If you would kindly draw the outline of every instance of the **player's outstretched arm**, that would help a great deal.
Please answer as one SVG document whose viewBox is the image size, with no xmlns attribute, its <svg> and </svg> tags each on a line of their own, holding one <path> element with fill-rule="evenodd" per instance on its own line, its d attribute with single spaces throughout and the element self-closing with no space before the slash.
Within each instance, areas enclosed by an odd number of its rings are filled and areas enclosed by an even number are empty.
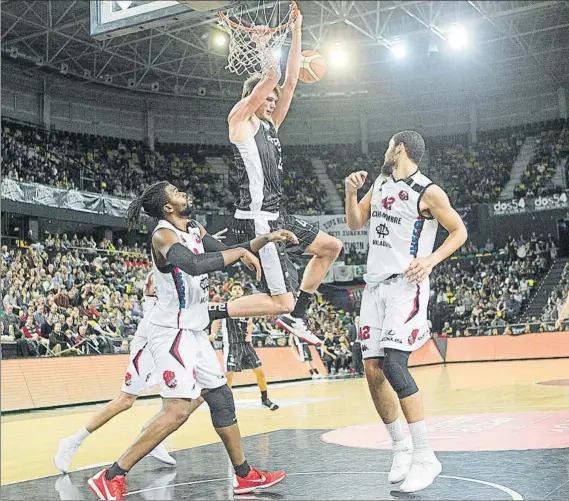
<svg viewBox="0 0 569 501">
<path fill-rule="evenodd" d="M 371 212 L 371 201 L 373 190 L 373 185 L 363 199 L 358 204 L 357 196 L 357 192 L 364 184 L 368 174 L 365 170 L 350 174 L 345 180 L 345 202 L 346 220 L 350 229 L 354 230 L 358 230 L 362 228 L 370 218 Z"/>
<path fill-rule="evenodd" d="M 295 234 L 287 230 L 278 230 L 274 232 L 262 235 L 248 242 L 240 243 L 230 246 L 228 246 L 218 240 L 208 233 L 204 227 L 198 223 L 201 233 L 202 240 L 204 245 L 205 252 L 220 251 L 241 247 L 251 252 L 256 253 L 265 246 L 272 242 L 279 242 L 290 243 L 294 245 L 298 245 L 298 239 Z"/>
<path fill-rule="evenodd" d="M 282 94 L 277 103 L 272 116 L 274 125 L 278 129 L 285 119 L 288 113 L 295 90 L 298 82 L 302 57 L 301 50 L 301 40 L 302 14 L 299 12 L 292 29 L 292 40 L 287 65 L 285 80 L 282 87 Z"/>
<path fill-rule="evenodd" d="M 234 106 L 228 117 L 228 121 L 230 128 L 230 137 L 232 128 L 237 127 L 251 118 L 255 112 L 267 98 L 278 84 L 281 75 L 279 62 L 274 56 L 271 51 L 267 49 L 266 54 L 265 66 L 263 69 L 262 78 L 257 84 L 249 96 L 245 97 Z M 258 33 L 262 35 L 263 30 L 268 30 L 267 26 L 257 26 L 256 29 Z"/>
<path fill-rule="evenodd" d="M 154 235 L 152 239 L 152 244 L 154 251 L 160 255 L 170 263 L 192 276 L 196 276 L 215 271 L 221 271 L 227 266 L 245 257 L 249 254 L 256 260 L 246 249 L 242 248 L 227 249 L 223 251 L 207 252 L 200 254 L 195 254 L 179 242 L 177 235 L 171 230 L 163 228 L 158 230 Z M 260 277 L 260 266 L 257 259 L 255 267 Z"/>
</svg>

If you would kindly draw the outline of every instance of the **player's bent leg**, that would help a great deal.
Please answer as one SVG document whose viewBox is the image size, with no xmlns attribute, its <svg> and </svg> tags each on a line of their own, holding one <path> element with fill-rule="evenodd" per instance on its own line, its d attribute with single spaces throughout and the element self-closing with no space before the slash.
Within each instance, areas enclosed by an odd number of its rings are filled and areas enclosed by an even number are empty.
<svg viewBox="0 0 569 501">
<path fill-rule="evenodd" d="M 232 388 L 233 382 L 234 372 L 232 371 L 228 371 L 230 372 L 226 372 L 227 384 L 229 388 Z"/>
<path fill-rule="evenodd" d="M 241 437 L 235 413 L 235 406 L 232 392 L 226 384 L 215 389 L 204 391 L 203 396 L 210 408 L 212 422 L 215 429 L 222 441 L 233 465 L 235 473 L 233 484 L 235 494 L 244 494 L 259 488 L 266 488 L 280 483 L 286 476 L 285 471 L 269 472 L 263 472 L 252 467 L 247 463 L 243 450 Z"/>
<path fill-rule="evenodd" d="M 383 369 L 386 377 L 396 392 L 400 400 L 403 411 L 408 422 L 413 444 L 413 451 L 411 468 L 400 488 L 401 492 L 416 492 L 429 486 L 442 471 L 442 466 L 429 446 L 426 423 L 425 422 L 422 401 L 416 384 L 408 368 L 408 360 L 411 353 L 393 349 L 385 349 L 385 356 L 383 364 Z"/>
<path fill-rule="evenodd" d="M 310 294 L 314 293 L 341 252 L 343 244 L 340 240 L 325 233 L 320 231 L 312 243 L 306 248 L 305 253 L 313 256 L 309 262 L 305 270 L 300 287 L 300 290 Z"/>
<path fill-rule="evenodd" d="M 295 302 L 293 292 L 287 292 L 279 295 L 257 294 L 251 295 L 238 298 L 227 303 L 227 312 L 230 317 L 272 316 L 276 316 L 292 312 Z"/>
<path fill-rule="evenodd" d="M 177 464 L 176 460 L 170 454 L 166 449 L 163 441 L 155 447 L 148 455 L 153 457 L 158 460 L 166 464 L 173 466 Z M 191 401 L 190 407 L 190 416 L 204 401 L 203 397 L 199 397 L 199 398 Z M 143 427 L 142 432 L 146 429 L 150 423 L 150 422 Z"/>
<path fill-rule="evenodd" d="M 123 392 L 122 391 L 118 397 L 109 402 L 89 419 L 86 424 L 79 429 L 76 434 L 60 440 L 57 452 L 54 458 L 54 462 L 56 466 L 61 472 L 66 473 L 69 471 L 69 467 L 73 458 L 85 439 L 92 433 L 101 427 L 117 415 L 131 408 L 138 396 Z"/>
</svg>

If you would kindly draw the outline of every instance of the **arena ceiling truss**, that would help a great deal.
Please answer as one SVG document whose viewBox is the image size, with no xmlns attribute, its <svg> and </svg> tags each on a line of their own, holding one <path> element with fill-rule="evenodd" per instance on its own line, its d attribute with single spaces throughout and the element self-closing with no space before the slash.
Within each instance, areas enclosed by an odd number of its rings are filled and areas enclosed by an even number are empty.
<svg viewBox="0 0 569 501">
<path fill-rule="evenodd" d="M 332 96 L 347 89 L 352 93 L 367 92 L 379 84 L 396 87 L 402 79 L 420 78 L 425 86 L 437 86 L 443 80 L 460 80 L 466 87 L 480 85 L 489 80 L 506 85 L 510 82 L 538 82 L 556 88 L 569 83 L 569 1 L 308 1 L 298 0 L 304 15 L 303 46 L 327 54 L 333 45 L 342 46 L 349 52 L 352 65 L 350 71 L 329 72 L 325 80 L 317 86 L 319 96 Z M 90 3 L 82 0 L 2 0 L 1 5 L 1 44 L 3 57 L 13 59 L 35 70 L 66 74 L 84 81 L 140 91 L 187 96 L 225 97 L 239 95 L 242 77 L 235 77 L 225 69 L 227 47 L 217 47 L 213 41 L 219 29 L 216 13 L 192 11 L 178 20 L 119 36 L 98 40 L 90 35 Z M 463 54 L 450 54 L 446 47 L 449 26 L 458 22 L 466 27 L 470 37 L 469 47 Z M 395 61 L 390 48 L 399 41 L 405 41 L 410 56 L 404 61 Z M 253 9 L 258 2 L 248 2 Z M 306 94 L 313 89 L 304 86 Z"/>
</svg>

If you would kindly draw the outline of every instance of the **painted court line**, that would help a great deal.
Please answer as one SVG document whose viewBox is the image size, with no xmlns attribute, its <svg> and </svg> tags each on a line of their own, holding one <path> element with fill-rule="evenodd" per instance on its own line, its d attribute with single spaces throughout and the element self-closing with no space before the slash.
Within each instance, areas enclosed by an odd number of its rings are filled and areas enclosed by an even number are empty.
<svg viewBox="0 0 569 501">
<path fill-rule="evenodd" d="M 505 486 L 491 482 L 470 478 L 454 476 L 439 475 L 439 478 L 443 478 L 468 482 L 489 486 L 508 494 L 512 500 L 524 500 L 521 494 Z M 388 472 L 372 471 L 365 472 L 359 471 L 316 471 L 314 472 L 307 472 L 289 473 L 286 477 L 310 475 L 310 476 L 317 475 L 365 475 L 388 474 Z M 186 482 L 138 490 L 128 493 L 127 496 L 160 489 L 199 484 L 226 481 L 232 481 L 231 477 L 210 479 Z"/>
</svg>

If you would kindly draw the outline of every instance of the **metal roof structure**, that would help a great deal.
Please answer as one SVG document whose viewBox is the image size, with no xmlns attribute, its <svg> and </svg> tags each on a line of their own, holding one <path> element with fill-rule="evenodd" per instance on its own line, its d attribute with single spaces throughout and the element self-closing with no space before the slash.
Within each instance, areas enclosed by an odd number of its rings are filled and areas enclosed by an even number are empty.
<svg viewBox="0 0 569 501">
<path fill-rule="evenodd" d="M 333 44 L 340 44 L 349 51 L 352 65 L 342 71 L 329 70 L 324 80 L 316 86 L 302 85 L 299 91 L 310 92 L 317 88 L 317 96 L 325 97 L 348 91 L 352 93 L 368 92 L 383 85 L 393 89 L 403 80 L 416 83 L 415 88 L 430 88 L 451 81 L 468 91 L 492 81 L 497 85 L 544 83 L 554 88 L 569 84 L 569 1 L 386 1 L 340 1 L 298 0 L 304 16 L 303 31 L 303 48 L 320 50 L 325 57 Z M 139 91 L 186 96 L 226 97 L 240 94 L 243 78 L 234 76 L 225 69 L 227 48 L 214 47 L 213 34 L 220 29 L 215 12 L 193 12 L 184 19 L 100 41 L 90 35 L 90 3 L 82 0 L 2 0 L 1 5 L 1 44 L 3 57 L 9 57 L 39 71 L 62 73 L 85 81 Z M 463 52 L 452 52 L 447 47 L 448 28 L 459 21 L 470 33 L 470 46 Z M 397 62 L 389 48 L 398 40 L 406 44 L 410 57 Z M 256 9 L 258 1 L 245 2 Z"/>
</svg>

